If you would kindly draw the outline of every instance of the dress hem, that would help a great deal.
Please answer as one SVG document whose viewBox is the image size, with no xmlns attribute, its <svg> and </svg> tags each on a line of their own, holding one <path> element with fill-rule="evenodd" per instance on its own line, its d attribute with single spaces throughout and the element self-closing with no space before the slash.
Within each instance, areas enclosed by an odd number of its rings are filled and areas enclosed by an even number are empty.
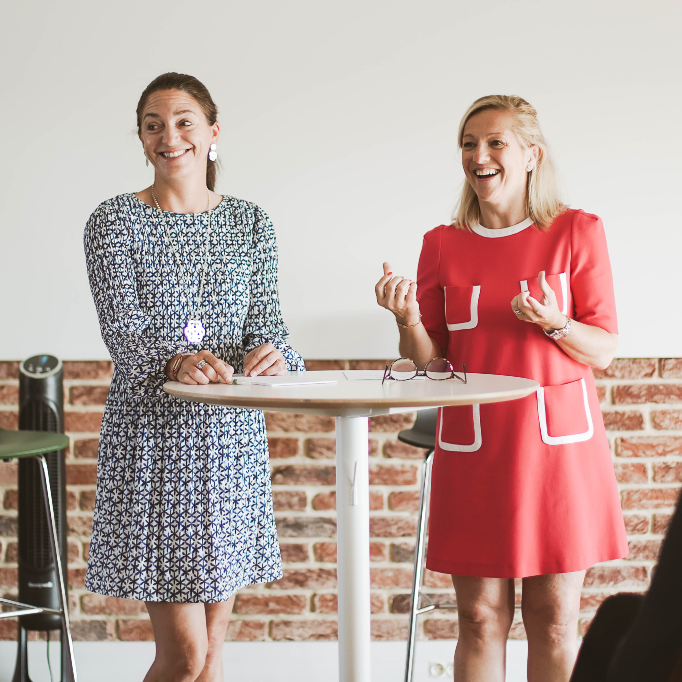
<svg viewBox="0 0 682 682">
<path fill-rule="evenodd" d="M 92 586 L 86 581 L 85 585 L 85 589 L 93 593 L 109 597 L 114 597 L 138 601 L 147 601 L 159 603 L 221 603 L 226 602 L 240 590 L 245 587 L 273 582 L 282 578 L 284 573 L 280 572 L 270 579 L 257 580 L 253 582 L 247 581 L 242 583 L 231 592 L 226 598 L 188 599 L 163 599 L 142 597 L 112 590 L 99 589 Z"/>
<path fill-rule="evenodd" d="M 500 578 L 510 579 L 531 577 L 542 575 L 550 575 L 575 572 L 587 569 L 599 563 L 625 558 L 629 553 L 629 549 L 625 548 L 592 558 L 576 561 L 557 562 L 553 565 L 545 565 L 536 569 L 530 568 L 513 569 L 512 567 L 501 568 L 483 564 L 452 562 L 445 560 L 431 559 L 427 558 L 426 565 L 427 569 L 440 573 L 461 576 Z"/>
</svg>

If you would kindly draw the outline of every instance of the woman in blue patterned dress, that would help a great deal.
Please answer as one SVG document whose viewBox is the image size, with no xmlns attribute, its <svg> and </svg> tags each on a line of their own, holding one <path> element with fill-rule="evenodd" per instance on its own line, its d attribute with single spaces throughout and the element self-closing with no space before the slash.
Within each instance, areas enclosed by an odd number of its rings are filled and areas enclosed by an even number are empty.
<svg viewBox="0 0 682 682">
<path fill-rule="evenodd" d="M 300 355 L 286 343 L 288 332 L 281 317 L 277 289 L 277 250 L 273 226 L 265 213 L 253 203 L 214 193 L 216 148 L 220 131 L 216 108 L 206 88 L 193 77 L 172 73 L 159 76 L 144 90 L 137 109 L 138 132 L 147 160 L 155 169 L 154 185 L 140 192 L 121 195 L 100 204 L 87 223 L 84 240 L 90 283 L 104 339 L 115 365 L 105 411 L 99 447 L 97 497 L 85 587 L 100 594 L 146 601 L 156 639 L 156 658 L 144 681 L 223 680 L 222 647 L 235 594 L 242 586 L 273 581 L 281 577 L 281 562 L 273 513 L 266 432 L 262 412 L 177 401 L 161 390 L 169 378 L 190 384 L 231 381 L 233 370 L 251 374 L 278 374 L 304 368 Z"/>
</svg>

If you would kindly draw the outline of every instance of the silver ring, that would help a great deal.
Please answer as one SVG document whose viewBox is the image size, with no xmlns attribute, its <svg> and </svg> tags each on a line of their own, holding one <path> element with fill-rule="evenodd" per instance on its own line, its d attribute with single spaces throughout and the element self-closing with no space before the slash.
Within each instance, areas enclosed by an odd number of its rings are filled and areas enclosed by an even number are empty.
<svg viewBox="0 0 682 682">
<path fill-rule="evenodd" d="M 513 312 L 517 315 L 523 314 L 522 313 L 522 311 L 520 310 L 514 310 Z"/>
<path fill-rule="evenodd" d="M 206 365 L 208 363 L 203 359 L 196 365 L 197 369 L 200 369 Z"/>
</svg>

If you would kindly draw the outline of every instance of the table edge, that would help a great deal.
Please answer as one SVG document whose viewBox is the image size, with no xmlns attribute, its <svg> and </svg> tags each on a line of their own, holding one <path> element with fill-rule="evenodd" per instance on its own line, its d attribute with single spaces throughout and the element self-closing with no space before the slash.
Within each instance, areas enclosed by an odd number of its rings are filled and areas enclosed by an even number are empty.
<svg viewBox="0 0 682 682">
<path fill-rule="evenodd" d="M 535 393 L 541 384 L 532 380 L 535 385 L 525 389 L 487 394 L 483 393 L 473 399 L 469 396 L 454 396 L 450 399 L 432 398 L 382 400 L 378 399 L 367 400 L 329 399 L 307 399 L 293 400 L 289 398 L 272 398 L 237 396 L 229 399 L 229 404 L 224 400 L 213 400 L 183 393 L 167 385 L 176 382 L 168 382 L 162 387 L 165 393 L 182 400 L 231 407 L 263 410 L 268 411 L 285 408 L 291 411 L 293 407 L 299 406 L 305 409 L 323 409 L 331 411 L 343 411 L 355 409 L 419 408 L 494 403 L 521 399 Z"/>
</svg>

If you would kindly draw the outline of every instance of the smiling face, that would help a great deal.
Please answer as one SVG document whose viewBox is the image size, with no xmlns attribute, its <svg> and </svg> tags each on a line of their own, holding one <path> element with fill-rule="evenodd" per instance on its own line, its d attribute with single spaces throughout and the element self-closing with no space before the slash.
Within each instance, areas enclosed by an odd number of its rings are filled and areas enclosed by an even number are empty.
<svg viewBox="0 0 682 682">
<path fill-rule="evenodd" d="M 219 137 L 220 127 L 217 122 L 210 126 L 199 103 L 187 93 L 179 90 L 164 90 L 151 93 L 142 112 L 139 136 L 148 159 L 154 166 L 157 174 L 169 180 L 198 176 L 205 178 L 208 153 L 212 143 L 217 143 Z"/>
<path fill-rule="evenodd" d="M 465 125 L 462 138 L 462 165 L 467 178 L 480 202 L 495 208 L 505 209 L 525 201 L 529 170 L 535 168 L 539 155 L 539 148 L 535 146 L 528 148 L 523 145 L 513 129 L 514 113 L 502 110 L 488 109 L 472 115 Z"/>
</svg>

